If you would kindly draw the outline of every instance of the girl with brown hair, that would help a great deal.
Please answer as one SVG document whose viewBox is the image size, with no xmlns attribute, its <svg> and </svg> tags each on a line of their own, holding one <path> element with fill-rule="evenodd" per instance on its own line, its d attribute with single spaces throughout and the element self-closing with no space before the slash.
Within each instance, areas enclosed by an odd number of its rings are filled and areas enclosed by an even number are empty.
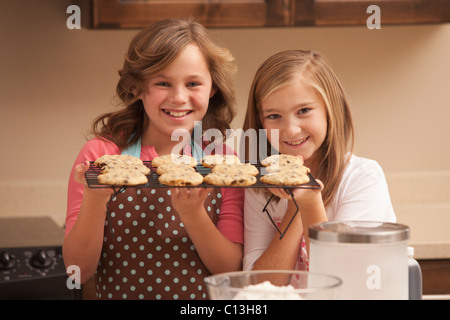
<svg viewBox="0 0 450 320">
<path fill-rule="evenodd" d="M 93 123 L 94 137 L 83 146 L 74 164 L 69 181 L 66 233 L 63 250 L 66 265 L 77 265 L 80 269 L 82 283 L 95 275 L 96 295 L 101 299 L 206 299 L 206 289 L 203 279 L 210 274 L 241 269 L 242 259 L 243 229 L 242 215 L 244 194 L 240 189 L 169 188 L 128 188 L 113 195 L 111 188 L 95 189 L 87 185 L 84 175 L 90 162 L 106 154 L 130 154 L 148 162 L 158 156 L 172 153 L 180 141 L 172 139 L 172 135 L 178 128 L 193 134 L 195 123 L 201 123 L 203 129 L 216 128 L 224 134 L 235 114 L 235 98 L 232 76 L 236 68 L 234 59 L 228 50 L 215 44 L 204 27 L 192 20 L 171 19 L 159 22 L 139 32 L 130 43 L 117 87 L 117 93 L 124 105 L 122 109 L 99 116 Z M 204 147 L 191 141 L 181 149 L 185 153 L 198 157 Z M 223 152 L 231 152 L 227 146 L 223 144 Z"/>
</svg>

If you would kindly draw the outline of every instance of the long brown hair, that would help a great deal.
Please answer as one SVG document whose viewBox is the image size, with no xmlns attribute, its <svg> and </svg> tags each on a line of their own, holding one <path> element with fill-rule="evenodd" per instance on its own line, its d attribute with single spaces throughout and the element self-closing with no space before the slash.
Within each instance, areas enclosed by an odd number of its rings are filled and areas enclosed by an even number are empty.
<svg viewBox="0 0 450 320">
<path fill-rule="evenodd" d="M 320 52 L 307 50 L 288 50 L 276 54 L 267 59 L 257 71 L 252 84 L 248 102 L 247 111 L 243 127 L 244 131 L 251 128 L 258 131 L 263 128 L 260 118 L 261 102 L 274 91 L 286 85 L 296 77 L 301 77 L 316 90 L 323 100 L 327 109 L 327 133 L 324 141 L 318 151 L 321 161 L 317 164 L 317 168 L 313 175 L 324 183 L 322 194 L 324 206 L 330 202 L 341 180 L 345 168 L 349 160 L 349 154 L 353 153 L 354 143 L 354 128 L 350 109 L 343 88 L 334 72 L 325 58 Z M 246 152 L 246 157 L 250 156 Z"/>
<path fill-rule="evenodd" d="M 203 131 L 213 127 L 219 129 L 225 138 L 225 131 L 230 128 L 230 124 L 236 113 L 236 100 L 232 77 L 237 68 L 235 61 L 229 50 L 214 43 L 207 30 L 199 23 L 190 18 L 188 19 L 169 19 L 158 22 L 142 30 L 132 39 L 124 61 L 123 67 L 119 72 L 120 77 L 116 89 L 116 93 L 125 107 L 120 110 L 103 114 L 96 118 L 92 125 L 93 134 L 99 137 L 113 141 L 120 147 L 124 148 L 136 142 L 145 130 L 148 124 L 147 117 L 142 102 L 139 98 L 144 90 L 144 83 L 146 78 L 153 76 L 162 71 L 171 63 L 186 46 L 193 43 L 199 47 L 207 62 L 212 79 L 213 87 L 217 90 L 210 100 L 207 112 L 202 120 Z"/>
</svg>

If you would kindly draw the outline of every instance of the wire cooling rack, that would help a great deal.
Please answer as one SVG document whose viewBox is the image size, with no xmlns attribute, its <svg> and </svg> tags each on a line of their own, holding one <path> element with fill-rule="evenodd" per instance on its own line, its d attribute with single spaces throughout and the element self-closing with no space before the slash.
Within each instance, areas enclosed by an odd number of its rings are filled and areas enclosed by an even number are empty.
<svg viewBox="0 0 450 320">
<path fill-rule="evenodd" d="M 196 188 L 200 187 L 207 188 L 214 187 L 241 188 L 300 188 L 319 189 L 320 187 L 314 177 L 309 172 L 308 175 L 310 179 L 308 183 L 300 185 L 277 185 L 267 184 L 260 181 L 260 177 L 265 173 L 265 169 L 259 162 L 254 165 L 260 173 L 256 176 L 257 180 L 255 184 L 248 186 L 219 186 L 205 183 L 195 186 L 184 186 L 181 188 Z M 126 186 L 128 188 L 171 188 L 171 186 L 160 184 L 158 181 L 159 174 L 156 172 L 156 168 L 151 166 L 151 161 L 142 161 L 151 170 L 147 175 L 148 182 L 144 184 L 133 186 Z M 98 181 L 98 175 L 101 174 L 101 169 L 95 166 L 94 161 L 90 161 L 90 168 L 86 171 L 85 175 L 87 183 L 90 188 L 113 188 L 114 186 L 101 184 Z M 211 173 L 211 169 L 198 164 L 194 169 L 203 176 Z M 124 186 L 115 186 L 116 187 L 126 187 Z"/>
</svg>

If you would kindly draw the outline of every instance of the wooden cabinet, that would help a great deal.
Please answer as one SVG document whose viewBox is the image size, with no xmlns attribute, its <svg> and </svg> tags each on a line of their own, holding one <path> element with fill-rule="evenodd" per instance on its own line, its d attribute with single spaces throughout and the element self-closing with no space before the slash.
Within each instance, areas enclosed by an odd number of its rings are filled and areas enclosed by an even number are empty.
<svg viewBox="0 0 450 320">
<path fill-rule="evenodd" d="M 381 21 L 381 25 L 406 24 L 435 23 L 450 22 L 450 0 L 386 0 L 382 1 L 362 0 L 296 0 L 293 11 L 293 25 L 320 25 L 324 26 L 335 25 L 366 25 L 367 20 L 371 14 L 371 10 L 367 13 L 369 6 L 374 5 L 379 7 Z"/>
<path fill-rule="evenodd" d="M 142 28 L 156 21 L 167 18 L 182 18 L 192 16 L 199 22 L 208 27 L 249 27 L 282 26 L 288 25 L 290 17 L 290 0 L 176 0 L 92 0 L 88 1 L 77 1 L 82 4 L 81 11 L 90 13 L 90 27 L 95 28 Z"/>
<path fill-rule="evenodd" d="M 435 260 L 418 260 L 419 264 L 421 268 L 423 281 L 423 294 L 438 295 L 450 295 L 450 259 L 437 259 Z"/>
<path fill-rule="evenodd" d="M 210 27 L 282 27 L 313 25 L 321 26 L 338 25 L 365 25 L 370 14 L 366 10 L 371 5 L 377 5 L 380 9 L 382 25 L 397 24 L 434 23 L 450 22 L 450 0 L 381 0 L 377 1 L 363 0 L 83 0 L 73 2 L 81 5 L 82 13 L 88 12 L 89 26 L 93 28 L 142 28 L 158 20 L 169 18 L 178 18 L 192 16 L 205 26 Z"/>
</svg>

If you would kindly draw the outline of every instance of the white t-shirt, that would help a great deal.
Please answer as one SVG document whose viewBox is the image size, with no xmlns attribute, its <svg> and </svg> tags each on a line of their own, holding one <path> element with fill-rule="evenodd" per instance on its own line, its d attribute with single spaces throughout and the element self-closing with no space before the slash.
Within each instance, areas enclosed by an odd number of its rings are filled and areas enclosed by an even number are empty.
<svg viewBox="0 0 450 320">
<path fill-rule="evenodd" d="M 348 165 L 343 174 L 342 180 L 331 202 L 325 207 L 328 220 L 358 220 L 392 222 L 396 222 L 396 217 L 392 205 L 385 176 L 381 167 L 376 161 L 352 155 Z M 268 195 L 255 189 L 248 188 L 245 193 L 244 212 L 244 257 L 243 264 L 244 270 L 251 270 L 255 262 L 264 252 L 270 244 L 277 231 L 263 209 L 269 199 Z M 278 202 L 273 201 L 266 207 L 276 225 L 280 223 L 287 209 L 287 200 L 282 199 Z"/>
</svg>

